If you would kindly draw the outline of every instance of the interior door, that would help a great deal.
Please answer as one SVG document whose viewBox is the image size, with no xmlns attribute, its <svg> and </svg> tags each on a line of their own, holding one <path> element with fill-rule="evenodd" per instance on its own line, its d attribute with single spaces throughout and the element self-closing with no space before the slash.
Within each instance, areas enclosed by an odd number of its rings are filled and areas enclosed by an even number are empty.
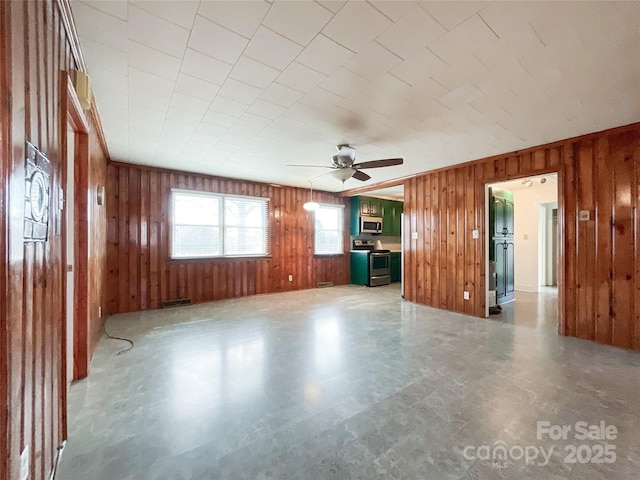
<svg viewBox="0 0 640 480">
<path fill-rule="evenodd" d="M 494 197 L 494 212 L 495 236 L 502 236 L 506 234 L 505 213 L 505 200 L 501 198 Z"/>
</svg>

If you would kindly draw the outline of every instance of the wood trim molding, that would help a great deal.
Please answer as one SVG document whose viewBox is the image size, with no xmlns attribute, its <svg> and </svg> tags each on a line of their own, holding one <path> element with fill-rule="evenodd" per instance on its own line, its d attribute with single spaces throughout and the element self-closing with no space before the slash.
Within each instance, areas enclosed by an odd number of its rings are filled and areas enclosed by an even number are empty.
<svg viewBox="0 0 640 480">
<path fill-rule="evenodd" d="M 66 108 L 68 120 L 71 124 L 76 132 L 87 134 L 89 133 L 89 126 L 87 120 L 76 93 L 74 85 L 68 72 L 62 72 L 62 85 L 66 85 Z"/>
<path fill-rule="evenodd" d="M 407 176 L 389 180 L 380 182 L 370 185 L 359 187 L 353 188 L 339 193 L 339 195 L 345 197 L 349 197 L 366 193 L 371 191 L 400 185 L 404 185 L 405 181 L 416 176 L 421 174 L 414 174 Z"/>
<path fill-rule="evenodd" d="M 55 0 L 61 15 L 61 18 L 71 50 L 72 56 L 78 68 L 83 71 L 86 71 L 86 66 L 82 52 L 69 0 Z"/>
<path fill-rule="evenodd" d="M 70 47 L 72 56 L 78 69 L 84 72 L 88 72 L 83 55 L 69 0 L 55 0 L 61 16 L 61 20 L 65 30 L 67 39 Z M 93 127 L 98 136 L 102 148 L 106 158 L 109 159 L 109 151 L 101 121 L 95 100 L 92 94 L 91 107 L 89 113 L 92 119 Z"/>
</svg>

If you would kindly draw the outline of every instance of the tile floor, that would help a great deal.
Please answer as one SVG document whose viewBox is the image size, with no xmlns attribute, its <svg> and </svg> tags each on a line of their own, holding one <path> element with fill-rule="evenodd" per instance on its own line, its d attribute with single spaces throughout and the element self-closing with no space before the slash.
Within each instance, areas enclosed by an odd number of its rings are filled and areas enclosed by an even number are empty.
<svg viewBox="0 0 640 480">
<path fill-rule="evenodd" d="M 72 386 L 69 399 L 69 440 L 62 457 L 56 480 L 305 479 L 520 479 L 591 480 L 635 479 L 640 476 L 640 354 L 555 335 L 555 294 L 524 294 L 498 318 L 480 319 L 436 310 L 400 300 L 398 284 L 374 288 L 347 286 L 244 298 L 188 307 L 114 316 L 107 323 L 111 334 L 132 337 L 136 346 L 129 352 L 117 355 L 126 344 L 103 337 L 97 348 L 90 377 Z M 576 439 L 581 423 L 611 426 L 608 440 Z M 566 438 L 553 439 L 545 432 L 537 439 L 537 423 L 546 421 L 552 426 L 569 425 Z"/>
</svg>

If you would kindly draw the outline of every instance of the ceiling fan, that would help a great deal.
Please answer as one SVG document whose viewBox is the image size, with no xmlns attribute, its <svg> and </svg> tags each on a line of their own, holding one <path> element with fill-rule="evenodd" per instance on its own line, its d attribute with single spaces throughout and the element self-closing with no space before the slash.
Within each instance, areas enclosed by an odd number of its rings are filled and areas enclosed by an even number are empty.
<svg viewBox="0 0 640 480">
<path fill-rule="evenodd" d="M 352 177 L 365 182 L 371 178 L 368 174 L 362 171 L 363 169 L 384 167 L 404 164 L 402 158 L 384 159 L 355 163 L 356 152 L 355 148 L 346 144 L 337 145 L 338 154 L 333 156 L 331 162 L 331 166 L 309 165 L 288 165 L 286 166 L 299 167 L 328 168 L 332 170 L 322 174 L 310 180 L 312 182 L 327 175 L 331 175 L 339 179 L 343 182 Z"/>
</svg>

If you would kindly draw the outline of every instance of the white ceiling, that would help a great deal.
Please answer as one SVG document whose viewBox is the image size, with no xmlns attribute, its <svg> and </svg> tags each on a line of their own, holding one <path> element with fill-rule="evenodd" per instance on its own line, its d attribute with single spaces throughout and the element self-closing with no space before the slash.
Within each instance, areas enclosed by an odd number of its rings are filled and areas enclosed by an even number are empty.
<svg viewBox="0 0 640 480">
<path fill-rule="evenodd" d="M 328 165 L 338 143 L 350 143 L 358 148 L 357 161 L 403 156 L 405 165 L 366 171 L 374 178 L 364 184 L 352 178 L 343 185 L 329 176 L 315 187 L 335 192 L 620 125 L 640 121 L 640 2 L 492 2 L 345 1 L 72 1 L 72 7 L 112 159 L 258 181 L 304 186 L 323 169 L 285 167 L 289 164 Z"/>
</svg>

